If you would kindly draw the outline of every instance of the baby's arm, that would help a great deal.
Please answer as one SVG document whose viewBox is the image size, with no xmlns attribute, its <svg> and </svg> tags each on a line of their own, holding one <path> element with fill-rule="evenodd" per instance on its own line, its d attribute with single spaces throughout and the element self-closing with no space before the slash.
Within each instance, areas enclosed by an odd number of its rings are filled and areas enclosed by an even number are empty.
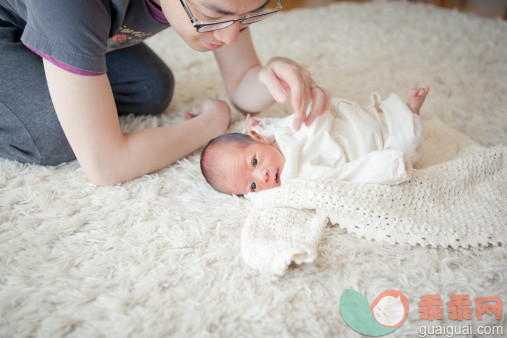
<svg viewBox="0 0 507 338">
<path fill-rule="evenodd" d="M 247 115 L 243 132 L 246 134 L 251 134 L 252 131 L 264 136 L 268 139 L 273 143 L 275 142 L 275 129 L 280 126 L 280 123 L 286 119 L 274 118 L 263 118 L 262 121 L 257 119 L 252 118 L 250 115 Z"/>
<path fill-rule="evenodd" d="M 250 114 L 248 114 L 246 118 L 245 125 L 244 129 L 246 134 L 249 134 L 251 130 L 260 123 L 260 121 L 256 119 L 252 118 Z"/>
<path fill-rule="evenodd" d="M 307 161 L 303 166 L 305 179 L 314 180 L 339 180 L 353 182 L 365 183 L 388 184 L 392 185 L 401 183 L 408 180 L 411 176 L 412 168 L 409 161 L 406 161 L 402 152 L 397 150 L 381 150 L 371 152 L 357 159 L 338 166 L 332 165 L 324 165 L 320 163 L 313 164 L 312 161 Z"/>
<path fill-rule="evenodd" d="M 341 175 L 340 179 L 356 182 L 367 183 L 390 184 L 392 185 L 401 183 L 408 180 L 411 175 L 411 168 L 410 161 L 406 160 L 403 152 L 393 149 L 384 149 L 386 150 L 373 151 L 358 159 L 347 163 L 339 169 Z"/>
</svg>

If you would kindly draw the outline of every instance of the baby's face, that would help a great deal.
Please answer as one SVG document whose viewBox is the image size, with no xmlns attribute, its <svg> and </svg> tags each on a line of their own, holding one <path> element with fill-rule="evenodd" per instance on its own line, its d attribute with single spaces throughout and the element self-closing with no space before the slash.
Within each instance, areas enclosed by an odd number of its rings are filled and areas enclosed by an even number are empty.
<svg viewBox="0 0 507 338">
<path fill-rule="evenodd" d="M 219 160 L 224 167 L 225 177 L 218 185 L 221 191 L 229 194 L 242 195 L 251 192 L 255 192 L 273 188 L 280 186 L 280 177 L 285 163 L 285 159 L 276 144 L 266 143 L 256 141 L 245 148 L 242 148 L 236 145 L 229 145 Z"/>
</svg>

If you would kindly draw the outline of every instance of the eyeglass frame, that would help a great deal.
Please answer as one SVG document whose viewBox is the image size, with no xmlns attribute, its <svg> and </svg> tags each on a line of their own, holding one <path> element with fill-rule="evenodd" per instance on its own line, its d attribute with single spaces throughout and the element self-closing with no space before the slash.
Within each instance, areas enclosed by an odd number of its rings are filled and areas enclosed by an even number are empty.
<svg viewBox="0 0 507 338">
<path fill-rule="evenodd" d="M 257 17 L 263 16 L 280 12 L 283 8 L 281 0 L 277 0 L 276 8 L 274 11 L 255 15 L 253 15 L 236 19 L 225 20 L 221 21 L 213 22 L 207 22 L 197 21 L 191 12 L 185 0 L 180 0 L 180 2 L 184 8 L 194 28 L 196 28 L 196 31 L 200 33 L 206 33 L 198 31 L 203 27 L 220 24 L 226 23 L 230 22 L 230 24 L 226 26 L 212 30 L 206 32 L 214 31 L 226 28 L 233 24 L 233 23 L 238 21 L 241 23 L 245 20 Z M 248 23 L 247 25 L 258 22 L 259 21 Z"/>
</svg>

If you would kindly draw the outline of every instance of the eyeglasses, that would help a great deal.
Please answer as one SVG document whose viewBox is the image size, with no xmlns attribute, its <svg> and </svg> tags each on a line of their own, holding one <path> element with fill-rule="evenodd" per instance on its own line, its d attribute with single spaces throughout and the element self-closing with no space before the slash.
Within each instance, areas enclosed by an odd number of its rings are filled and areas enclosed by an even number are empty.
<svg viewBox="0 0 507 338">
<path fill-rule="evenodd" d="M 283 8 L 280 0 L 270 0 L 267 1 L 259 12 L 253 15 L 243 17 L 236 19 L 227 20 L 215 22 L 208 22 L 200 21 L 196 20 L 194 16 L 190 10 L 185 0 L 180 0 L 180 2 L 186 11 L 193 25 L 197 31 L 201 33 L 208 32 L 225 28 L 229 26 L 238 21 L 243 25 L 247 25 L 258 22 L 272 16 L 282 10 Z"/>
</svg>

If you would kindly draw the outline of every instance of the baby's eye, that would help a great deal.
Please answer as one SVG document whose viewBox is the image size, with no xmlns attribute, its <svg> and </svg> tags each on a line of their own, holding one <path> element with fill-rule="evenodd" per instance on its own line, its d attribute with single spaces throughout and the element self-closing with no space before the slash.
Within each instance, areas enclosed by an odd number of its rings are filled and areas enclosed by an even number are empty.
<svg viewBox="0 0 507 338">
<path fill-rule="evenodd" d="M 255 191 L 256 189 L 256 183 L 254 182 L 252 182 L 251 187 L 252 191 Z"/>
<path fill-rule="evenodd" d="M 257 159 L 255 156 L 252 161 L 252 164 L 254 167 L 257 166 Z"/>
</svg>

